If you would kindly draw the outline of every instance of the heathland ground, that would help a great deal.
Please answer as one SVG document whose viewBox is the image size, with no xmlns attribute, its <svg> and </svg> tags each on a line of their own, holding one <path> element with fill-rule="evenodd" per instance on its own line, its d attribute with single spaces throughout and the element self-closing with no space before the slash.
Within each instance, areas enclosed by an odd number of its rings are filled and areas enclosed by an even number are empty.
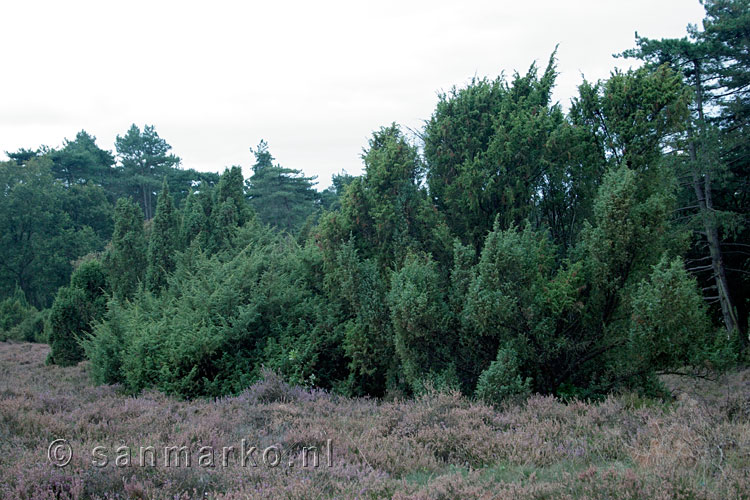
<svg viewBox="0 0 750 500">
<path fill-rule="evenodd" d="M 623 393 L 598 402 L 563 402 L 552 397 L 532 396 L 528 400 L 494 408 L 455 393 L 431 392 L 410 401 L 345 398 L 289 386 L 271 375 L 238 396 L 214 400 L 183 401 L 154 392 L 128 397 L 116 386 L 94 386 L 89 381 L 86 362 L 73 367 L 44 366 L 48 345 L 0 342 L 0 497 L 10 499 L 157 498 L 296 498 L 535 499 L 548 498 L 729 499 L 750 498 L 750 371 L 737 372 L 715 380 L 668 379 L 675 400 L 658 402 Z M 184 446 L 190 451 L 191 465 L 164 465 L 164 448 Z M 49 448 L 55 439 L 63 439 L 73 452 L 69 465 L 57 468 L 50 460 L 65 459 L 65 447 Z M 242 466 L 239 456 L 243 438 L 248 448 L 256 447 Z M 308 448 L 307 468 L 301 462 L 302 448 Z M 318 450 L 318 468 L 314 466 L 314 446 Z M 154 448 L 154 466 L 147 450 Z"/>
</svg>

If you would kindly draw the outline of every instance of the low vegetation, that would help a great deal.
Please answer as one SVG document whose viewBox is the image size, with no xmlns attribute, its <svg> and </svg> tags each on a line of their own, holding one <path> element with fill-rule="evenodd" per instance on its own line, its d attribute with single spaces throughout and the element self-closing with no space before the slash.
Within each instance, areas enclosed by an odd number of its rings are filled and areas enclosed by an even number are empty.
<svg viewBox="0 0 750 500">
<path fill-rule="evenodd" d="M 525 499 L 558 498 L 705 499 L 730 500 L 750 497 L 750 371 L 734 373 L 716 381 L 667 380 L 676 393 L 673 400 L 650 400 L 631 394 L 613 395 L 600 402 L 562 401 L 551 396 L 533 395 L 521 403 L 492 407 L 452 392 L 427 391 L 420 397 L 408 401 L 337 397 L 322 391 L 291 387 L 272 374 L 236 396 L 212 400 L 180 401 L 154 391 L 135 397 L 123 395 L 117 386 L 91 386 L 86 362 L 74 367 L 44 366 L 48 348 L 40 344 L 2 343 L 0 353 L 0 497 L 11 499 L 175 498 L 256 499 L 298 498 Z M 304 445 L 324 448 L 331 439 L 331 468 L 322 455 L 319 467 L 288 467 L 287 454 L 278 467 L 248 466 L 230 460 L 227 467 L 199 467 L 194 461 L 190 467 L 139 466 L 136 452 L 130 466 L 115 466 L 116 447 L 125 445 L 136 451 L 142 446 L 187 446 L 238 447 L 243 438 L 260 449 L 276 444 L 281 450 L 299 451 Z M 47 462 L 48 444 L 57 438 L 67 439 L 75 452 L 69 465 L 61 469 Z M 98 446 L 107 446 L 110 463 L 105 467 L 93 466 L 91 450 Z"/>
</svg>

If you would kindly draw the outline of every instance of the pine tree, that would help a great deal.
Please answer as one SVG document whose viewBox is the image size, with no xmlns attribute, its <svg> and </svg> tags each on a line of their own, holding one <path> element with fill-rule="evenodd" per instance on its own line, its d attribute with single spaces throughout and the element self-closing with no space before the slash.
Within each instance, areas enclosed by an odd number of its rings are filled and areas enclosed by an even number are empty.
<svg viewBox="0 0 750 500">
<path fill-rule="evenodd" d="M 153 203 L 154 193 L 159 186 L 158 179 L 164 177 L 170 168 L 180 164 L 180 159 L 176 156 L 169 153 L 171 146 L 157 134 L 153 126 L 145 126 L 143 132 L 134 123 L 123 137 L 117 136 L 115 144 L 121 163 L 122 172 L 130 186 L 133 196 L 140 204 L 146 219 L 150 219 L 154 216 Z"/>
<path fill-rule="evenodd" d="M 313 188 L 315 177 L 305 177 L 300 170 L 285 168 L 273 163 L 274 157 L 269 153 L 267 142 L 261 141 L 255 150 L 251 149 L 257 159 L 253 169 L 253 175 L 247 180 L 247 195 L 261 222 L 266 223 L 285 231 L 296 232 L 304 223 L 308 216 L 315 211 L 318 194 Z"/>
<path fill-rule="evenodd" d="M 82 129 L 73 141 L 66 140 L 62 149 L 51 152 L 50 156 L 53 162 L 52 170 L 56 178 L 63 180 L 68 187 L 76 184 L 85 184 L 89 182 L 102 186 L 109 186 L 115 173 L 114 167 L 114 158 L 111 152 L 103 150 L 96 145 L 96 138 Z"/>
</svg>

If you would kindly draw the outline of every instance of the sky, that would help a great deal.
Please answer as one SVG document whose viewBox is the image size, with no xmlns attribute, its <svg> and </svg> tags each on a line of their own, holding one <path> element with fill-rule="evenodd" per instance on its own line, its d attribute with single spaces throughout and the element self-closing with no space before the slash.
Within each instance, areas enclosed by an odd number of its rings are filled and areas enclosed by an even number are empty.
<svg viewBox="0 0 750 500">
<path fill-rule="evenodd" d="M 638 62 L 612 58 L 613 54 L 634 46 L 634 34 L 655 38 L 684 36 L 687 23 L 700 24 L 704 10 L 697 0 L 628 0 L 425 1 L 331 2 L 127 1 L 5 1 L 0 3 L 0 159 L 5 159 L 4 152 L 41 146 L 59 147 L 82 129 L 97 137 L 98 146 L 113 151 L 116 135 L 124 135 L 131 124 L 152 125 L 182 159 L 182 168 L 219 172 L 230 165 L 241 165 L 247 177 L 255 160 L 250 150 L 263 138 L 279 164 L 318 177 L 318 190 L 328 186 L 333 173 L 361 174 L 361 153 L 373 131 L 395 121 L 408 130 L 420 131 L 434 110 L 440 92 L 467 85 L 472 76 L 493 78 L 526 71 L 534 60 L 543 68 L 559 43 L 555 97 L 566 109 L 583 77 L 590 81 L 607 78 L 613 68 L 637 66 Z"/>
</svg>

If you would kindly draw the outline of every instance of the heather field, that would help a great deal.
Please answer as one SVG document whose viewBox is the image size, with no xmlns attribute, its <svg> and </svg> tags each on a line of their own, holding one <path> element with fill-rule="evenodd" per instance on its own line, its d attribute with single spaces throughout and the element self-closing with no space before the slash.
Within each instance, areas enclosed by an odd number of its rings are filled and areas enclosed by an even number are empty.
<svg viewBox="0 0 750 500">
<path fill-rule="evenodd" d="M 563 498 L 723 499 L 750 498 L 750 371 L 735 373 L 718 381 L 668 380 L 676 395 L 674 402 L 656 402 L 625 394 L 594 404 L 579 402 L 565 404 L 551 397 L 532 396 L 526 403 L 494 409 L 456 394 L 432 393 L 411 402 L 340 398 L 325 393 L 292 388 L 269 376 L 237 397 L 214 400 L 181 401 L 153 392 L 130 398 L 115 386 L 94 387 L 89 381 L 85 363 L 70 368 L 44 365 L 47 345 L 0 342 L 0 497 L 10 499 L 156 498 L 285 498 L 518 499 Z M 261 450 L 272 447 L 265 464 L 260 452 L 243 466 L 230 450 L 224 466 L 222 447 L 239 447 L 242 439 Z M 66 439 L 74 453 L 68 466 L 56 468 L 48 459 L 49 443 L 56 439 Z M 184 445 L 191 451 L 191 465 L 165 466 L 159 449 Z M 320 449 L 318 467 L 300 462 L 303 446 Z M 139 463 L 140 446 L 155 448 L 156 465 Z M 214 465 L 198 463 L 198 449 L 215 450 Z M 131 461 L 115 463 L 120 445 L 132 450 Z M 64 458 L 57 449 L 52 458 Z"/>
</svg>

